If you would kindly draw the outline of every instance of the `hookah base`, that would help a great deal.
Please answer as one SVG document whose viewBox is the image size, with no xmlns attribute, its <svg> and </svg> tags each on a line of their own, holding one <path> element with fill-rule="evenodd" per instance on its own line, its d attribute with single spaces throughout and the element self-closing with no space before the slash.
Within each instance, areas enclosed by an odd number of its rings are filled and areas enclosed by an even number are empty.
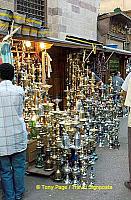
<svg viewBox="0 0 131 200">
<path fill-rule="evenodd" d="M 43 165 L 44 166 L 41 165 L 35 165 L 36 168 L 41 169 L 45 166 Z"/>
<path fill-rule="evenodd" d="M 53 171 L 55 169 L 51 168 L 44 168 L 44 171 Z"/>
<path fill-rule="evenodd" d="M 58 177 L 55 173 L 52 177 L 52 180 L 56 182 L 62 182 L 63 180 L 62 176 L 59 176 L 58 174 Z"/>
<path fill-rule="evenodd" d="M 71 185 L 72 183 L 72 181 L 70 180 L 64 180 L 64 183 L 67 185 Z"/>
<path fill-rule="evenodd" d="M 64 180 L 61 178 L 53 178 L 52 180 L 56 182 L 62 182 Z"/>
</svg>

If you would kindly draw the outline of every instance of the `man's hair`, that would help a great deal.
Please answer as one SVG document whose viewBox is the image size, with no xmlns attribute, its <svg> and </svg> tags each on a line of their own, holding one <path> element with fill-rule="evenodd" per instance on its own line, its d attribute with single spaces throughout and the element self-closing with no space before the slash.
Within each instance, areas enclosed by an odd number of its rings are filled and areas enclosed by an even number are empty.
<svg viewBox="0 0 131 200">
<path fill-rule="evenodd" d="M 14 77 L 14 67 L 10 64 L 8 63 L 4 63 L 0 65 L 0 78 L 3 80 L 8 80 L 12 81 Z"/>
<path fill-rule="evenodd" d="M 117 76 L 120 72 L 119 71 L 115 71 L 114 74 L 114 76 Z"/>
</svg>

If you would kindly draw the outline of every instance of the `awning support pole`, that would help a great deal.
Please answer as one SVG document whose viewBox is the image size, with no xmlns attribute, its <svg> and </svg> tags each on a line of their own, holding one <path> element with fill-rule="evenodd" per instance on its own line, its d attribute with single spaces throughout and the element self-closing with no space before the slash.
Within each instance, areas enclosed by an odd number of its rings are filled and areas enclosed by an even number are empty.
<svg viewBox="0 0 131 200">
<path fill-rule="evenodd" d="M 106 61 L 105 64 L 107 64 L 107 63 L 114 53 L 114 51 L 113 51 Z"/>
<path fill-rule="evenodd" d="M 93 48 L 85 60 L 85 63 L 87 61 L 93 52 Z"/>
</svg>

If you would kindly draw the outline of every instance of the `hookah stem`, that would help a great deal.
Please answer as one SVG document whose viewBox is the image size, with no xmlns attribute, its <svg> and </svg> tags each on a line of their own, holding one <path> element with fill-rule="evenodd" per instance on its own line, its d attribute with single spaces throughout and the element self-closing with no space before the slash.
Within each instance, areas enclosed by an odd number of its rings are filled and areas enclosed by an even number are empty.
<svg viewBox="0 0 131 200">
<path fill-rule="evenodd" d="M 76 91 L 77 93 L 78 85 L 78 75 L 79 65 L 77 65 L 76 76 Z"/>
<path fill-rule="evenodd" d="M 65 84 L 66 90 L 68 90 L 67 87 L 69 84 L 69 55 L 67 55 L 67 66 L 65 71 L 66 73 L 66 86 Z"/>
<path fill-rule="evenodd" d="M 67 81 L 68 87 L 67 85 L 68 89 L 66 90 L 69 90 L 70 86 L 69 88 L 70 80 L 70 71 L 71 59 L 70 57 L 72 56 L 69 54 L 68 64 L 68 68 L 66 69 L 68 69 L 67 74 L 68 72 L 67 77 L 67 79 L 68 83 Z"/>
<path fill-rule="evenodd" d="M 69 58 L 69 62 L 68 75 L 68 80 L 69 90 L 70 88 L 70 82 L 71 82 L 70 78 L 71 72 L 70 72 L 72 60 L 72 55 L 70 53 Z"/>
<path fill-rule="evenodd" d="M 83 109 L 84 109 L 84 100 L 82 98 L 81 101 Z"/>
<path fill-rule="evenodd" d="M 82 67 L 84 73 L 84 67 L 86 54 L 86 50 L 84 48 L 83 53 L 83 58 Z"/>
<path fill-rule="evenodd" d="M 20 65 L 21 67 L 20 62 L 20 57 L 17 45 L 16 47 L 17 59 L 17 70 L 18 74 L 17 79 L 17 84 L 19 84 L 21 80 L 20 79 L 19 74 L 20 76 Z"/>
<path fill-rule="evenodd" d="M 17 57 L 17 61 L 18 71 L 20 71 L 20 65 L 21 67 L 20 61 L 20 57 L 17 45 L 16 47 Z"/>
<path fill-rule="evenodd" d="M 72 90 L 74 93 L 75 88 L 75 84 L 74 71 L 74 63 L 73 61 L 72 68 Z M 74 102 L 73 93 L 72 94 L 72 106 L 74 109 Z"/>
<path fill-rule="evenodd" d="M 72 59 L 70 58 L 69 71 L 69 89 L 70 91 L 71 78 L 71 67 Z"/>
<path fill-rule="evenodd" d="M 77 63 L 78 61 L 76 59 L 76 64 L 73 66 L 74 68 L 73 72 L 74 71 L 73 73 L 75 74 L 73 74 L 74 78 L 74 107 L 76 104 L 76 94 L 77 86 L 77 82 L 76 69 Z"/>
<path fill-rule="evenodd" d="M 31 68 L 30 55 L 30 51 L 28 49 L 28 63 L 27 61 L 28 65 L 28 70 L 31 82 L 32 84 L 32 77 Z"/>
<path fill-rule="evenodd" d="M 103 70 L 104 72 L 106 68 L 105 67 L 105 63 L 106 65 L 105 60 L 105 53 L 103 51 L 102 57 L 102 61 L 101 74 L 101 80 L 103 77 L 104 73 L 102 73 Z"/>
<path fill-rule="evenodd" d="M 43 52 L 42 50 L 42 82 L 45 86 L 46 82 L 46 48 Z"/>
<path fill-rule="evenodd" d="M 23 41 L 22 44 L 22 62 L 21 60 L 22 64 L 24 63 L 25 53 L 25 46 Z"/>
<path fill-rule="evenodd" d="M 27 66 L 25 66 L 25 60 L 24 62 L 25 56 L 25 45 L 23 40 L 22 43 L 22 56 L 21 61 L 22 65 L 25 69 L 25 73 L 26 75 L 24 75 L 24 81 L 26 79 L 27 79 L 27 70 Z M 23 84 L 23 85 L 24 90 L 26 86 Z M 26 76 L 26 78 L 25 77 Z"/>
<path fill-rule="evenodd" d="M 71 67 L 70 71 L 71 69 L 70 73 L 71 79 L 71 91 L 73 88 L 73 69 L 74 61 L 72 61 Z"/>
</svg>

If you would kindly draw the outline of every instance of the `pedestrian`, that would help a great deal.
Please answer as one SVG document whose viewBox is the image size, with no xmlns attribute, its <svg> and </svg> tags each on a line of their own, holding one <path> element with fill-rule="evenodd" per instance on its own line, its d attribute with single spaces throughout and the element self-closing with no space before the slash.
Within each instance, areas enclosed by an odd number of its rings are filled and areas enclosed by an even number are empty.
<svg viewBox="0 0 131 200">
<path fill-rule="evenodd" d="M 0 64 L 0 170 L 2 187 L 5 200 L 21 200 L 23 195 L 25 191 L 24 177 L 25 173 L 26 147 L 27 149 L 27 135 L 26 126 L 23 119 L 22 114 L 23 112 L 24 94 L 23 88 L 12 84 L 12 81 L 14 77 L 14 68 L 11 64 L 7 63 Z"/>
<path fill-rule="evenodd" d="M 118 71 L 117 70 L 114 74 L 113 78 L 112 79 L 112 83 L 114 92 L 119 93 L 121 91 L 121 87 L 124 81 L 121 76 L 120 72 Z"/>
<path fill-rule="evenodd" d="M 88 68 L 88 73 L 89 79 L 93 78 L 95 80 L 95 84 L 99 86 L 100 85 L 102 84 L 102 81 L 96 74 L 93 70 L 90 64 L 87 64 Z"/>
<path fill-rule="evenodd" d="M 128 123 L 128 151 L 129 167 L 129 181 L 127 181 L 123 184 L 129 189 L 131 189 L 131 71 L 127 76 L 122 86 L 122 88 L 126 93 L 125 106 L 128 106 L 129 108 Z"/>
<path fill-rule="evenodd" d="M 113 78 L 112 76 L 112 82 L 113 92 L 114 96 L 113 94 L 114 103 L 115 103 L 119 102 L 120 98 L 120 94 L 122 85 L 124 81 L 121 76 L 120 72 L 118 71 L 117 70 L 114 74 Z"/>
</svg>

